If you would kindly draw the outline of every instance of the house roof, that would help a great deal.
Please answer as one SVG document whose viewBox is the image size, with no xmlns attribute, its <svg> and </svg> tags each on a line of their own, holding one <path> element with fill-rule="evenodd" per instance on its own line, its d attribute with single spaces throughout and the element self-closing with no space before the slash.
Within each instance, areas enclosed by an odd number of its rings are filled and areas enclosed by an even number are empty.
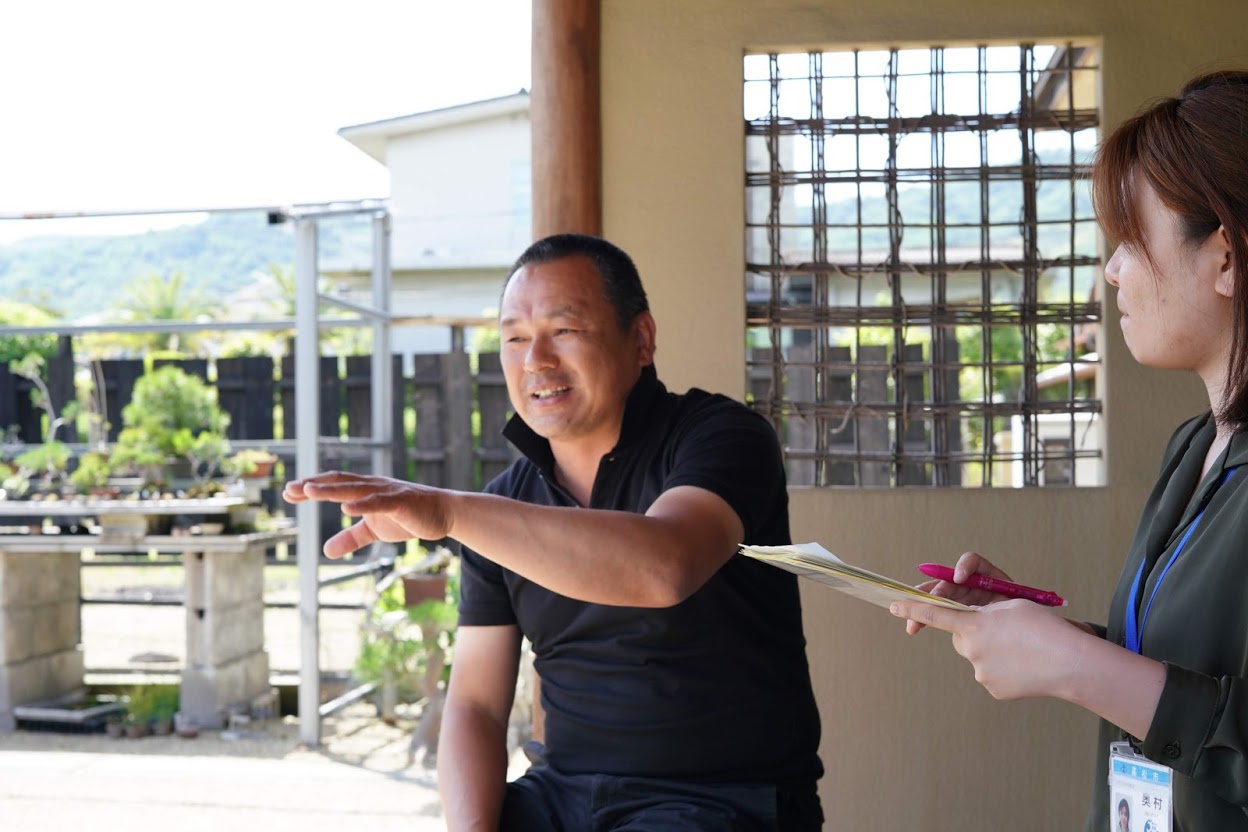
<svg viewBox="0 0 1248 832">
<path fill-rule="evenodd" d="M 338 130 L 338 134 L 384 165 L 386 161 L 386 148 L 389 141 L 399 136 L 417 133 L 520 113 L 528 113 L 530 95 L 527 90 L 522 89 L 514 94 L 441 108 L 388 119 L 343 127 Z"/>
</svg>

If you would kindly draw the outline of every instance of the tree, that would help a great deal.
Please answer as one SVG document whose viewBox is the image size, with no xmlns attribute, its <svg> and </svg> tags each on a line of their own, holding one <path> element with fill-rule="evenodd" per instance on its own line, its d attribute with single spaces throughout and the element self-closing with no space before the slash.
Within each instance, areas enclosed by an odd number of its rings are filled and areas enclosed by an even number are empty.
<svg viewBox="0 0 1248 832">
<path fill-rule="evenodd" d="M 31 354 L 37 354 L 45 360 L 49 360 L 56 356 L 58 347 L 56 335 L 9 335 L 0 338 L 0 363 L 6 364 L 13 361 L 19 361 Z M 35 305 L 9 300 L 0 299 L 0 324 L 16 326 L 40 326 L 49 325 L 56 322 L 56 316 L 45 309 Z"/>
<path fill-rule="evenodd" d="M 126 319 L 137 322 L 162 322 L 209 321 L 216 317 L 218 306 L 208 294 L 188 286 L 186 273 L 174 271 L 167 274 L 151 273 L 137 277 L 123 287 L 121 301 L 116 307 Z M 180 333 L 175 332 L 128 335 L 123 337 L 133 348 L 164 351 L 169 353 L 194 352 L 198 334 Z"/>
</svg>

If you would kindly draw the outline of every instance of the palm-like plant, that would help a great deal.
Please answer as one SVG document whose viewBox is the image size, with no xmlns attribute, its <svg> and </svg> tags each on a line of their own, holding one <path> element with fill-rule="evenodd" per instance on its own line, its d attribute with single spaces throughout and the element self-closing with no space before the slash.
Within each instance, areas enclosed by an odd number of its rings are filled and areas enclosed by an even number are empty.
<svg viewBox="0 0 1248 832">
<path fill-rule="evenodd" d="M 136 321 L 166 322 L 211 320 L 216 317 L 218 306 L 208 294 L 188 286 L 186 273 L 174 271 L 167 274 L 151 273 L 136 278 L 124 287 L 120 306 Z M 145 337 L 149 340 L 149 347 L 176 353 L 183 347 L 190 349 L 194 339 L 175 332 L 153 334 Z"/>
</svg>

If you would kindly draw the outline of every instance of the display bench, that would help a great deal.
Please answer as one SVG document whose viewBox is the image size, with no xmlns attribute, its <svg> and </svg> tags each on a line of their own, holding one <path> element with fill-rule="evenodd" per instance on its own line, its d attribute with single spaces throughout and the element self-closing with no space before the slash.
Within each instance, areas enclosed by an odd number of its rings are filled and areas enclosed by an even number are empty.
<svg viewBox="0 0 1248 832">
<path fill-rule="evenodd" d="M 81 647 L 81 556 L 85 549 L 101 554 L 153 551 L 181 555 L 185 576 L 186 661 L 181 678 L 181 709 L 185 717 L 206 728 L 220 727 L 228 709 L 246 706 L 269 691 L 268 656 L 264 649 L 263 570 L 267 548 L 296 541 L 295 528 L 240 534 L 138 534 L 136 525 L 124 523 L 121 535 L 102 524 L 91 534 L 0 534 L 0 731 L 16 728 L 13 708 L 67 696 L 83 687 L 84 668 Z M 223 515 L 246 502 L 240 499 L 166 501 L 89 500 L 30 503 L 0 501 L 0 517 L 94 516 Z"/>
</svg>

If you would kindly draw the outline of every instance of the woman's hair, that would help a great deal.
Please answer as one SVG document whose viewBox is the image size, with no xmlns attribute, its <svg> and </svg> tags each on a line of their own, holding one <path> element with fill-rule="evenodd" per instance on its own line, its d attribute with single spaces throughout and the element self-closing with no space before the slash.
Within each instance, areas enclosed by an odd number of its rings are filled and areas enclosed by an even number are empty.
<svg viewBox="0 0 1248 832">
<path fill-rule="evenodd" d="M 1111 241 L 1137 249 L 1152 263 L 1142 225 L 1137 194 L 1141 181 L 1151 186 L 1163 203 L 1178 215 L 1185 244 L 1196 247 L 1222 226 L 1229 238 L 1234 276 L 1231 350 L 1222 408 L 1216 415 L 1223 422 L 1238 427 L 1248 424 L 1248 70 L 1220 70 L 1201 75 L 1188 82 L 1176 97 L 1158 100 L 1118 126 L 1101 145 L 1092 174 L 1093 203 L 1098 221 Z"/>
</svg>

